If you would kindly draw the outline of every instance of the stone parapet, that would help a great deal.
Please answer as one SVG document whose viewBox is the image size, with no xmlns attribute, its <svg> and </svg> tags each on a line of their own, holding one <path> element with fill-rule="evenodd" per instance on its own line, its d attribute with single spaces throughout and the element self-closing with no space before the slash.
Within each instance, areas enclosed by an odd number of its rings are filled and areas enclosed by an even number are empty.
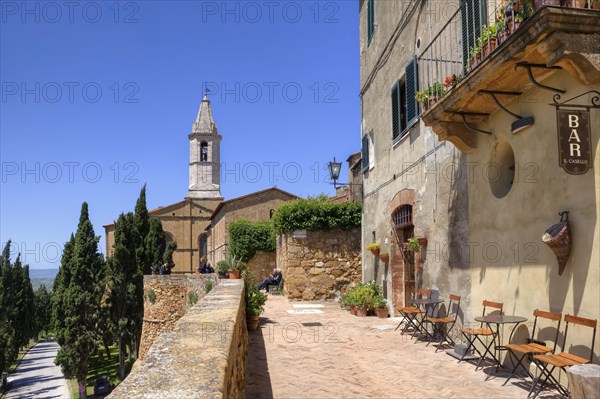
<svg viewBox="0 0 600 399">
<path fill-rule="evenodd" d="M 243 398 L 248 339 L 245 317 L 243 280 L 223 280 L 213 290 L 185 313 L 176 323 L 172 331 L 167 331 L 160 335 L 147 353 L 145 358 L 113 392 L 108 398 L 115 399 L 169 399 L 192 398 Z"/>
<path fill-rule="evenodd" d="M 139 359 L 143 360 L 147 352 L 159 335 L 165 331 L 170 331 L 178 320 L 186 313 L 187 309 L 192 306 L 188 298 L 189 292 L 195 292 L 199 299 L 205 296 L 205 288 L 208 281 L 212 281 L 213 287 L 217 285 L 219 281 L 215 274 L 205 275 L 148 275 L 144 276 L 144 315 L 142 333 L 139 354 Z"/>
</svg>

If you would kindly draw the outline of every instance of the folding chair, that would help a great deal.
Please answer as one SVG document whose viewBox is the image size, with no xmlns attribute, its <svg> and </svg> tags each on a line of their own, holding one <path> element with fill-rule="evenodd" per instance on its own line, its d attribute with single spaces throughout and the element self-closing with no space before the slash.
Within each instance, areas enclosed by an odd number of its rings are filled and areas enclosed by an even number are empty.
<svg viewBox="0 0 600 399">
<path fill-rule="evenodd" d="M 510 374 L 503 385 L 505 385 L 513 376 L 517 372 L 519 365 L 524 368 L 527 373 L 532 380 L 536 378 L 529 372 L 529 368 L 524 365 L 523 362 L 527 356 L 530 360 L 533 355 L 541 355 L 555 352 L 561 322 L 562 314 L 537 310 L 536 308 L 533 313 L 534 317 L 534 322 L 531 337 L 525 344 L 507 344 L 506 347 L 508 350 L 509 356 L 513 355 L 518 360 Z M 538 318 L 541 318 L 557 322 L 556 326 L 553 326 L 556 330 L 555 336 L 553 340 L 554 344 L 552 348 L 546 346 L 545 342 L 540 340 L 543 329 L 539 328 L 536 338 L 534 340 L 534 336 L 538 322 Z M 546 326 L 546 328 L 552 328 L 547 326 Z"/>
<path fill-rule="evenodd" d="M 444 341 L 452 346 L 456 343 L 450 338 L 449 334 L 451 330 L 456 322 L 457 317 L 460 306 L 461 297 L 456 295 L 450 294 L 449 301 L 445 317 L 426 317 L 424 321 L 432 323 L 433 329 L 432 335 L 435 340 L 436 334 L 439 338 L 439 344 L 436 350 L 436 352 L 442 348 Z M 444 331 L 444 326 L 446 326 L 445 334 Z M 430 342 L 426 345 L 428 346 Z"/>
<path fill-rule="evenodd" d="M 569 397 L 569 391 L 559 383 L 559 382 L 552 374 L 555 368 L 563 370 L 571 366 L 591 363 L 593 356 L 597 323 L 597 320 L 588 319 L 570 315 L 565 315 L 564 320 L 566 324 L 562 348 L 565 349 L 565 347 L 569 323 L 576 325 L 593 328 L 592 341 L 590 348 L 590 358 L 586 359 L 567 352 L 563 352 L 559 354 L 553 354 L 535 355 L 534 360 L 540 366 L 541 371 L 538 377 L 534 382 L 530 390 L 528 397 L 534 392 L 535 388 L 543 377 L 544 378 L 539 389 L 531 398 L 534 398 L 543 390 L 545 385 L 549 382 L 563 395 Z M 552 368 L 548 369 L 549 365 Z"/>
<path fill-rule="evenodd" d="M 472 348 L 481 356 L 476 366 L 476 370 L 477 370 L 488 352 L 496 362 L 498 364 L 500 363 L 491 349 L 494 344 L 498 332 L 484 326 L 482 321 L 479 328 L 471 329 L 462 327 L 461 332 L 468 342 L 468 345 L 458 362 L 461 362 L 469 352 L 470 348 Z M 485 300 L 482 302 L 483 310 L 482 316 L 485 316 L 487 308 L 494 308 L 502 314 L 503 307 L 503 303 L 493 302 Z M 479 341 L 485 349 L 483 355 L 475 345 L 474 346 L 475 341 Z M 492 338 L 487 346 L 480 337 Z"/>
<path fill-rule="evenodd" d="M 401 308 L 397 309 L 403 317 L 405 322 L 405 326 L 401 332 L 403 334 L 411 327 L 413 328 L 413 332 L 412 336 L 414 336 L 420 331 L 424 316 L 427 311 L 417 306 L 408 306 Z M 433 292 L 431 290 L 423 289 L 414 289 L 412 295 L 413 299 L 424 298 L 429 298 Z M 396 331 L 402 323 L 401 321 L 396 328 Z"/>
</svg>

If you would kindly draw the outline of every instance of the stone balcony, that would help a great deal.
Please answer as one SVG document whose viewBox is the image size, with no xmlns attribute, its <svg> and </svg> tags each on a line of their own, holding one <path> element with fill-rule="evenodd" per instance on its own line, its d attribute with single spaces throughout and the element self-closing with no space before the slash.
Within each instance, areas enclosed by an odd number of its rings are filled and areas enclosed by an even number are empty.
<svg viewBox="0 0 600 399">
<path fill-rule="evenodd" d="M 489 54 L 482 54 L 481 61 L 470 69 L 464 65 L 463 57 L 454 58 L 455 70 L 467 72 L 465 77 L 422 113 L 421 117 L 426 126 L 430 126 L 440 139 L 450 141 L 464 153 L 476 150 L 476 135 L 487 132 L 486 123 L 490 114 L 500 108 L 490 95 L 480 91 L 508 92 L 512 93 L 496 95 L 502 106 L 539 82 L 542 86 L 545 78 L 561 69 L 566 71 L 574 78 L 587 86 L 600 82 L 600 11 L 589 9 L 544 6 L 537 10 Z M 439 65 L 433 65 L 441 59 L 446 62 L 448 57 L 425 57 L 420 57 L 420 73 L 423 68 L 436 71 L 443 70 Z M 442 73 L 430 74 L 434 76 L 420 75 L 420 87 L 427 87 L 434 82 L 444 82 L 444 77 Z M 559 93 L 567 87 L 546 88 Z M 434 41 L 444 39 L 442 31 Z M 461 26 L 460 20 L 454 24 Z M 461 12 L 454 16 L 460 18 Z M 429 47 L 435 46 L 433 41 Z"/>
</svg>

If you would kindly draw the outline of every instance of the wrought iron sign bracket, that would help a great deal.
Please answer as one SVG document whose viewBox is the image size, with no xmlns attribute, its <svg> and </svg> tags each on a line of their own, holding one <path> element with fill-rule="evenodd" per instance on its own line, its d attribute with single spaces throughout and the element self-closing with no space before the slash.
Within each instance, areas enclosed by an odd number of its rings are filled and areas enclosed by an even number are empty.
<svg viewBox="0 0 600 399">
<path fill-rule="evenodd" d="M 496 96 L 499 95 L 503 95 L 518 96 L 522 94 L 521 92 L 496 91 L 490 90 L 479 90 L 478 93 L 479 95 L 486 94 L 490 96 L 493 99 L 497 106 L 507 113 L 511 115 L 517 119 L 522 119 L 523 117 L 509 110 L 502 104 L 500 102 Z"/>
<path fill-rule="evenodd" d="M 545 69 L 555 69 L 553 70 L 564 69 L 559 66 L 547 66 L 544 64 L 532 64 L 525 62 L 520 62 L 515 65 L 515 70 L 520 67 L 526 69 L 530 80 L 534 85 L 540 88 L 547 90 L 552 91 L 563 94 L 567 92 L 564 90 L 545 85 L 538 82 L 533 75 L 532 68 Z"/>
<path fill-rule="evenodd" d="M 591 90 L 581 94 L 572 98 L 566 100 L 562 102 L 560 102 L 561 97 L 560 94 L 553 95 L 553 99 L 554 103 L 548 104 L 560 109 L 561 107 L 574 108 L 583 108 L 589 110 L 593 108 L 600 108 L 600 92 L 595 90 Z M 591 93 L 595 94 L 590 100 L 590 104 L 568 104 L 572 101 L 579 98 Z"/>
<path fill-rule="evenodd" d="M 468 112 L 456 111 L 451 115 L 461 115 L 464 125 L 468 130 L 485 134 L 491 135 L 492 133 L 489 131 L 482 130 L 475 127 L 471 125 L 467 122 L 466 117 L 467 115 L 474 116 L 487 116 L 491 115 L 488 113 Z"/>
</svg>

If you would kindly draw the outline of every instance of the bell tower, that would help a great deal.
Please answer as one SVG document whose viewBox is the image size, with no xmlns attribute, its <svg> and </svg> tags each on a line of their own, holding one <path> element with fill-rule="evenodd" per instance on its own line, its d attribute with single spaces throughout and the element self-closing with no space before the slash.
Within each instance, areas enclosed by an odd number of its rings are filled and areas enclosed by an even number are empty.
<svg viewBox="0 0 600 399">
<path fill-rule="evenodd" d="M 188 192 L 185 198 L 198 199 L 223 199 L 220 190 L 220 142 L 222 138 L 218 133 L 217 127 L 214 121 L 210 104 L 209 98 L 205 95 L 201 102 L 197 117 L 192 127 L 192 132 L 188 136 L 190 143 L 189 184 Z"/>
</svg>

